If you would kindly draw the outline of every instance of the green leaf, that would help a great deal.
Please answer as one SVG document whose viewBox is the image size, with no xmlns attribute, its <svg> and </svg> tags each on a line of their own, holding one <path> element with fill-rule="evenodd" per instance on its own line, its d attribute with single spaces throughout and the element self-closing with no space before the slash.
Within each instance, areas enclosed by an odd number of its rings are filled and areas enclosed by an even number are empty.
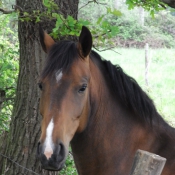
<svg viewBox="0 0 175 175">
<path fill-rule="evenodd" d="M 82 26 L 86 26 L 90 25 L 90 21 L 81 19 L 79 19 L 78 24 L 80 24 Z"/>
<path fill-rule="evenodd" d="M 22 13 L 25 15 L 23 16 L 28 16 L 30 14 L 27 12 Z"/>
<path fill-rule="evenodd" d="M 106 7 L 107 11 L 107 13 L 111 13 L 111 8 L 110 7 Z"/>
<path fill-rule="evenodd" d="M 100 24 L 105 15 L 102 15 L 102 16 L 98 18 L 97 23 L 98 24 Z"/>
<path fill-rule="evenodd" d="M 60 17 L 59 16 L 59 14 L 57 13 L 52 13 L 52 16 L 56 18 Z"/>
<path fill-rule="evenodd" d="M 122 15 L 121 11 L 114 9 L 116 10 L 113 10 L 111 14 L 118 16 L 122 16 Z"/>
<path fill-rule="evenodd" d="M 40 16 L 37 16 L 36 19 L 35 23 L 36 21 L 36 23 L 40 22 Z"/>
<path fill-rule="evenodd" d="M 44 7 L 45 5 L 48 9 L 50 6 L 49 0 L 43 0 Z"/>
<path fill-rule="evenodd" d="M 56 22 L 56 27 L 59 28 L 63 23 L 63 21 L 60 17 L 59 15 Z"/>
<path fill-rule="evenodd" d="M 152 17 L 152 18 L 156 17 L 155 16 L 154 17 L 155 13 L 153 9 L 152 11 L 151 9 L 150 14 Z"/>
<path fill-rule="evenodd" d="M 68 15 L 67 20 L 67 24 L 72 27 L 75 25 L 76 21 L 73 17 Z"/>
</svg>

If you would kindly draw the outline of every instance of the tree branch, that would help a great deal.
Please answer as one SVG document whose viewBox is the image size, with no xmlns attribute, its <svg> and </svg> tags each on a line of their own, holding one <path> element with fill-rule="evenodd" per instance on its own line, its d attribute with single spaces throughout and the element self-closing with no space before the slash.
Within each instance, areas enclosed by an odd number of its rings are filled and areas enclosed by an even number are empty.
<svg viewBox="0 0 175 175">
<path fill-rule="evenodd" d="M 101 3 L 96 0 L 93 0 L 95 4 L 96 3 L 102 5 L 107 5 L 107 3 Z"/>
<path fill-rule="evenodd" d="M 101 3 L 96 0 L 91 0 L 89 1 L 80 7 L 73 15 L 83 8 L 91 3 L 94 3 L 102 5 L 107 5 L 107 3 Z"/>
<path fill-rule="evenodd" d="M 98 38 L 100 36 L 104 36 L 108 33 L 103 33 L 104 34 L 94 36 L 94 38 Z M 110 30 L 106 31 L 109 33 L 110 32 L 112 31 Z"/>
<path fill-rule="evenodd" d="M 4 14 L 10 14 L 16 11 L 14 10 L 5 10 L 1 8 L 0 7 L 0 12 L 2 12 Z"/>
<path fill-rule="evenodd" d="M 15 89 L 16 88 L 12 86 L 11 87 L 7 87 L 3 90 Z"/>
<path fill-rule="evenodd" d="M 111 47 L 100 50 L 94 45 L 93 44 L 93 48 L 100 52 L 108 50 L 110 50 L 120 55 L 122 55 L 120 53 L 115 51 L 115 50 L 112 49 L 116 47 Z"/>
<path fill-rule="evenodd" d="M 14 100 L 16 98 L 5 98 L 4 101 Z"/>
<path fill-rule="evenodd" d="M 23 12 L 25 10 L 21 9 L 23 8 L 17 5 L 12 5 L 12 9 L 15 9 L 15 11 L 20 10 L 18 11 Z"/>
<path fill-rule="evenodd" d="M 18 9 L 21 13 L 23 10 L 20 6 L 14 5 L 12 5 L 12 9 L 15 9 L 13 10 L 5 10 L 1 8 L 0 7 L 0 12 L 2 12 L 4 14 L 10 14 L 17 11 Z"/>
</svg>

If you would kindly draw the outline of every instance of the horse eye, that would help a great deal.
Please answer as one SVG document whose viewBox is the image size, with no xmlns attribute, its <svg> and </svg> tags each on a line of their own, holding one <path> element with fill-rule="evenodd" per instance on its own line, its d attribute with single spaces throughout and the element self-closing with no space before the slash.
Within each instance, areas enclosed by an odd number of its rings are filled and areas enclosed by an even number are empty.
<svg viewBox="0 0 175 175">
<path fill-rule="evenodd" d="M 42 83 L 38 83 L 38 85 L 41 91 L 43 88 Z"/>
<path fill-rule="evenodd" d="M 79 91 L 77 92 L 82 93 L 86 90 L 87 86 L 87 84 L 84 84 L 79 90 Z"/>
</svg>

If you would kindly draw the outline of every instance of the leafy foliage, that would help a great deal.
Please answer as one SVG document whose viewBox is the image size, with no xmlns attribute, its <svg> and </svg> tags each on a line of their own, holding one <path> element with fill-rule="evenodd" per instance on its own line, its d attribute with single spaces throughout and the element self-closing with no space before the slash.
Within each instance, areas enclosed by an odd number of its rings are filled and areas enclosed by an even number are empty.
<svg viewBox="0 0 175 175">
<path fill-rule="evenodd" d="M 59 174 L 62 175 L 78 175 L 77 170 L 76 172 L 75 165 L 73 159 L 73 157 L 71 153 L 69 153 L 68 158 L 66 160 L 65 166 L 62 171 L 61 170 Z"/>
<path fill-rule="evenodd" d="M 147 11 L 149 11 L 151 16 L 154 17 L 154 14 L 161 10 L 163 10 L 168 6 L 161 1 L 159 0 L 145 0 L 147 1 L 139 0 L 126 0 L 126 4 L 128 5 L 128 9 L 132 9 L 137 6 L 139 6 L 143 8 Z"/>
<path fill-rule="evenodd" d="M 0 24 L 0 89 L 1 91 L 5 91 L 5 97 L 1 105 L 2 105 L 2 109 L 0 112 L 0 133 L 3 129 L 8 130 L 8 126 L 12 111 L 15 94 L 16 85 L 18 70 L 18 58 L 19 56 L 18 47 L 17 32 L 14 31 L 10 28 L 13 27 L 9 25 L 9 23 L 13 24 L 14 23 L 9 20 L 13 20 L 10 14 L 5 16 L 4 15 L 0 16 L 0 21 L 2 21 Z M 3 27 L 6 26 L 5 28 Z"/>
<path fill-rule="evenodd" d="M 59 9 L 59 8 L 56 3 L 52 0 L 51 1 L 47 0 L 43 0 L 43 4 L 44 4 L 47 10 L 46 11 L 41 13 L 41 12 L 37 10 L 33 10 L 33 12 L 32 13 L 24 12 L 20 18 L 21 21 L 27 21 L 44 22 L 46 18 L 47 19 L 52 20 L 56 20 L 56 22 L 55 26 L 52 31 L 51 35 L 56 39 L 65 38 L 67 38 L 71 36 L 78 36 L 80 31 L 81 31 L 82 26 L 86 26 L 89 27 L 95 39 L 95 45 L 100 46 L 104 46 L 106 42 L 109 42 L 111 38 L 117 35 L 119 31 L 117 26 L 113 25 L 110 24 L 107 19 L 103 17 L 107 16 L 116 17 L 121 16 L 121 12 L 115 9 L 113 9 L 109 7 L 105 7 L 104 11 L 103 9 L 103 14 L 98 16 L 99 17 L 92 21 L 91 20 L 84 18 L 80 18 L 77 20 L 72 17 L 72 16 L 68 15 L 65 17 L 62 15 L 55 12 Z"/>
<path fill-rule="evenodd" d="M 65 37 L 72 36 L 79 36 L 79 31 L 80 31 L 82 26 L 84 25 L 88 26 L 90 23 L 89 21 L 80 19 L 79 21 L 75 20 L 73 17 L 68 15 L 67 18 L 64 18 L 63 15 L 58 14 L 54 13 L 53 15 L 56 19 L 56 23 L 55 28 L 53 28 L 51 35 L 55 38 Z"/>
<path fill-rule="evenodd" d="M 111 39 L 113 37 L 117 35 L 118 31 L 119 31 L 117 26 L 115 26 L 111 25 L 108 21 L 103 19 L 104 17 L 105 16 L 101 16 L 93 23 L 88 20 L 84 20 L 82 19 L 76 20 L 72 17 L 68 15 L 65 19 L 62 15 L 58 14 L 54 14 L 54 15 L 56 18 L 57 19 L 55 27 L 52 32 L 51 35 L 55 38 L 67 37 L 72 36 L 79 36 L 79 32 L 80 32 L 83 25 L 89 27 L 92 33 L 94 38 L 96 38 L 96 45 L 100 46 L 104 46 L 104 44 L 107 39 Z M 115 14 L 116 14 L 115 11 L 109 11 L 106 13 Z"/>
<path fill-rule="evenodd" d="M 175 32 L 173 28 L 174 28 L 175 24 L 174 16 L 171 15 L 171 11 L 168 11 L 168 10 L 157 13 L 154 18 L 150 17 L 145 11 L 145 20 L 144 25 L 141 24 L 140 19 L 139 13 L 139 9 L 137 9 L 130 11 L 126 10 L 126 7 L 122 7 L 121 12 L 124 14 L 119 18 L 109 18 L 108 21 L 112 24 L 118 26 L 119 32 L 116 39 L 115 37 L 113 40 L 118 46 L 127 47 L 136 47 L 140 48 L 145 46 L 145 43 L 147 43 L 153 48 L 163 48 L 161 47 L 171 48 L 175 47 L 174 39 L 175 37 Z"/>
</svg>

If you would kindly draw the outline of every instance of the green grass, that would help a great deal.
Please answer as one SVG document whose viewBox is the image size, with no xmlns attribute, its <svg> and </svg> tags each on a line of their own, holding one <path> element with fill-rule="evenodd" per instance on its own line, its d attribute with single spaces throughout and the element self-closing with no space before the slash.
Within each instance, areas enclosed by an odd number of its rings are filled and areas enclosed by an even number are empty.
<svg viewBox="0 0 175 175">
<path fill-rule="evenodd" d="M 121 54 L 118 54 L 112 51 L 108 51 L 100 52 L 99 54 L 106 59 L 111 60 L 112 63 L 120 65 L 126 73 L 134 78 L 153 100 L 159 112 L 162 116 L 162 117 L 175 127 L 175 50 L 171 49 L 150 49 L 150 61 L 148 81 L 150 86 L 146 87 L 145 82 L 145 53 L 144 49 L 124 49 L 122 48 L 114 50 Z"/>
</svg>

